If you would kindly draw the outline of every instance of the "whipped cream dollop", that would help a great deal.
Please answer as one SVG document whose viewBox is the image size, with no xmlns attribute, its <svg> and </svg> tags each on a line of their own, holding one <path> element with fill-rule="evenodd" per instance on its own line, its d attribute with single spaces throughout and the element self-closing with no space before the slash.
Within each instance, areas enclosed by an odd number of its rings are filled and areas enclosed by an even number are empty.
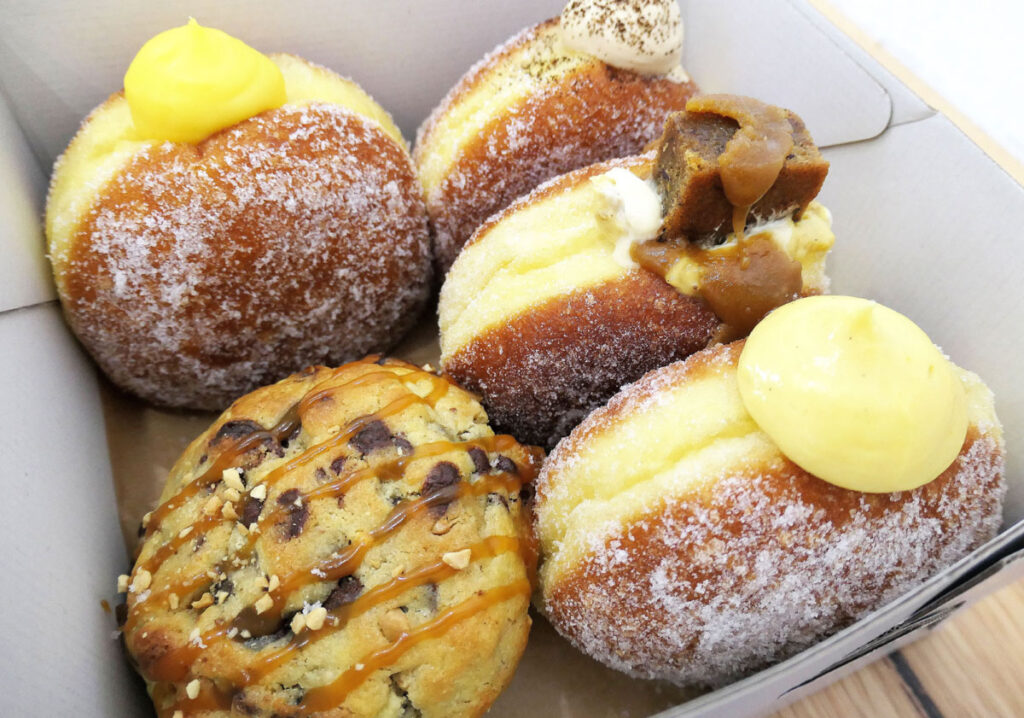
<svg viewBox="0 0 1024 718">
<path fill-rule="evenodd" d="M 652 181 L 641 179 L 625 168 L 618 167 L 591 178 L 591 182 L 606 200 L 610 218 L 617 226 L 619 233 L 613 252 L 613 259 L 623 267 L 631 269 L 640 266 L 632 259 L 630 249 L 632 244 L 656 238 L 662 222 L 661 199 Z"/>
<path fill-rule="evenodd" d="M 683 24 L 677 0 L 570 0 L 559 18 L 564 43 L 572 49 L 591 55 L 615 67 L 648 74 L 662 74 L 686 79 L 681 67 L 683 40 Z"/>
</svg>

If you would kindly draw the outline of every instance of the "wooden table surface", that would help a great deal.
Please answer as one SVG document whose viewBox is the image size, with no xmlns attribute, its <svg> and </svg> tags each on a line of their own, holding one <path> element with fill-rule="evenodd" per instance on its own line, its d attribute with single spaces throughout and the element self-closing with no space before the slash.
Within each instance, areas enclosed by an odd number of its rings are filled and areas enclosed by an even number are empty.
<svg viewBox="0 0 1024 718">
<path fill-rule="evenodd" d="M 954 615 L 921 639 L 775 714 L 774 718 L 992 718 L 1024 717 L 1024 580 L 1020 580 Z M 1010 174 L 1024 185 L 1024 166 L 979 129 L 975 123 L 909 71 L 898 60 L 864 34 L 826 0 L 808 1 L 934 108 L 943 112 Z"/>
</svg>

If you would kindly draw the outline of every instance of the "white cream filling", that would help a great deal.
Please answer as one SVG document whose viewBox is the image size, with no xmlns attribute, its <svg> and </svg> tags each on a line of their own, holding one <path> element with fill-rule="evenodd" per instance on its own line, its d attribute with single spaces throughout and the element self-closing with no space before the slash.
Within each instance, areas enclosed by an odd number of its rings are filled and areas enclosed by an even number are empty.
<svg viewBox="0 0 1024 718">
<path fill-rule="evenodd" d="M 570 0 L 560 16 L 560 25 L 565 44 L 580 52 L 591 55 L 613 66 L 642 73 L 669 75 L 671 79 L 679 81 L 679 73 L 686 76 L 681 67 L 683 40 L 683 25 L 677 0 L 648 0 L 644 2 L 624 2 L 613 0 Z"/>
<path fill-rule="evenodd" d="M 613 251 L 613 258 L 622 267 L 632 269 L 640 266 L 631 258 L 630 249 L 633 244 L 647 241 L 655 238 L 662 223 L 661 200 L 653 181 L 641 179 L 625 168 L 614 168 L 590 179 L 596 189 L 607 201 L 608 213 L 601 218 L 614 223 L 620 232 Z"/>
</svg>

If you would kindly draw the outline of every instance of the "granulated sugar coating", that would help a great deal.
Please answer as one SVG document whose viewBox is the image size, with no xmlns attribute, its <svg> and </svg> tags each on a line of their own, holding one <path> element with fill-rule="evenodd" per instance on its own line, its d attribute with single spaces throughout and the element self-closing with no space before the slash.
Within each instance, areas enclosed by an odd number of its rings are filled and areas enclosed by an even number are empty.
<svg viewBox="0 0 1024 718">
<path fill-rule="evenodd" d="M 143 146 L 96 194 L 94 202 L 73 223 L 70 241 L 53 245 L 53 258 L 66 315 L 76 334 L 115 384 L 158 404 L 208 409 L 222 408 L 239 395 L 313 363 L 335 364 L 392 346 L 411 325 L 425 301 L 429 286 L 430 247 L 421 192 L 407 151 L 375 123 L 335 105 L 317 103 L 268 111 L 194 145 L 165 143 Z M 107 104 L 124 102 L 116 95 Z"/>
<path fill-rule="evenodd" d="M 541 571 L 543 608 L 556 628 L 577 647 L 608 665 L 638 677 L 666 679 L 683 685 L 719 686 L 794 654 L 893 600 L 997 534 L 1005 491 L 1002 437 L 987 388 L 974 375 L 960 371 L 969 399 L 970 427 L 960 456 L 939 478 L 912 492 L 868 494 L 841 489 L 811 476 L 784 458 L 742 410 L 734 378 L 740 343 L 701 352 L 690 359 L 650 373 L 592 415 L 553 452 L 537 484 L 537 524 L 546 559 Z"/>
<path fill-rule="evenodd" d="M 590 56 L 567 49 L 561 39 L 557 18 L 522 31 L 482 59 L 457 83 L 419 129 L 414 154 L 427 195 L 427 208 L 434 226 L 438 272 L 443 275 L 478 225 L 516 198 L 552 177 L 602 160 L 634 154 L 660 135 L 666 116 L 682 108 L 697 88 L 691 81 L 616 69 Z"/>
</svg>

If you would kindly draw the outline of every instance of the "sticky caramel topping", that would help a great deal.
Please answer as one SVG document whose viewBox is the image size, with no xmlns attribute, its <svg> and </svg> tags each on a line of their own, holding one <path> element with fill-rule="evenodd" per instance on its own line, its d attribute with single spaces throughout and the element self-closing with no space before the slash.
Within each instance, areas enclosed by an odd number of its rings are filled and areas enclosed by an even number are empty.
<svg viewBox="0 0 1024 718">
<path fill-rule="evenodd" d="M 528 596 L 536 565 L 536 548 L 529 529 L 529 515 L 525 506 L 519 510 L 517 536 L 489 536 L 457 550 L 463 562 L 456 565 L 440 556 L 427 564 L 412 568 L 379 585 L 368 587 L 351 601 L 319 611 L 314 630 L 294 631 L 285 644 L 275 643 L 260 649 L 245 648 L 251 656 L 238 668 L 217 667 L 216 686 L 193 669 L 233 646 L 255 620 L 264 626 L 281 622 L 288 598 L 312 584 L 342 580 L 354 575 L 371 549 L 398 532 L 415 517 L 461 499 L 495 493 L 514 499 L 524 483 L 533 480 L 540 456 L 533 449 L 526 449 L 527 460 L 518 462 L 503 453 L 520 447 L 513 437 L 498 434 L 465 441 L 439 441 L 412 447 L 374 465 L 338 470 L 335 479 L 305 491 L 294 490 L 294 503 L 266 507 L 250 524 L 241 544 L 232 546 L 231 557 L 237 565 L 253 556 L 258 536 L 288 518 L 291 507 L 321 500 L 336 501 L 358 483 L 373 479 L 383 482 L 401 479 L 411 462 L 456 451 L 487 455 L 500 453 L 499 460 L 473 479 L 424 490 L 422 495 L 401 500 L 376 528 L 353 539 L 349 546 L 309 565 L 295 566 L 271 576 L 257 605 L 191 636 L 189 642 L 171 649 L 147 665 L 145 677 L 154 683 L 154 693 L 161 715 L 175 711 L 229 710 L 237 689 L 259 682 L 306 647 L 342 630 L 350 620 L 415 587 L 443 581 L 470 563 L 513 552 L 522 556 L 529 578 L 476 593 L 472 598 L 440 612 L 434 620 L 400 632 L 395 641 L 340 674 L 333 683 L 308 691 L 303 707 L 326 710 L 343 703 L 347 695 L 376 670 L 391 664 L 415 644 L 442 635 L 456 623 L 515 596 Z M 431 382 L 425 397 L 411 390 L 369 415 L 357 418 L 327 438 L 279 464 L 248 488 L 266 498 L 266 490 L 332 449 L 351 441 L 369 426 L 419 403 L 433 407 L 453 385 L 446 379 L 403 363 L 387 362 L 401 367 L 404 375 L 381 366 L 339 384 L 335 379 L 346 367 L 340 368 L 306 395 L 271 428 L 220 442 L 207 470 L 182 487 L 151 514 L 146 535 L 158 531 L 165 519 L 207 487 L 212 488 L 252 449 L 271 439 L 278 441 L 295 436 L 302 428 L 302 417 L 310 407 L 333 392 L 395 378 L 408 386 Z M 218 511 L 200 514 L 191 525 L 175 533 L 136 563 L 132 576 L 151 576 L 152 584 L 143 600 L 130 601 L 125 633 L 137 630 L 148 615 L 179 598 L 207 592 L 220 566 L 190 576 L 160 571 L 162 564 L 190 540 L 233 520 Z"/>
<path fill-rule="evenodd" d="M 731 118 L 739 122 L 739 128 L 726 145 L 725 151 L 718 158 L 721 180 L 726 197 L 734 207 L 733 224 L 737 237 L 742 237 L 749 209 L 768 192 L 779 176 L 787 156 L 793 148 L 793 131 L 785 110 L 749 97 L 726 94 L 697 95 L 687 101 L 686 112 L 710 113 Z"/>
<path fill-rule="evenodd" d="M 704 197 L 691 193 L 723 193 L 731 206 L 734 241 L 714 245 L 714 238 L 673 235 L 670 225 L 663 223 L 659 238 L 630 245 L 630 257 L 645 269 L 663 277 L 684 293 L 702 297 L 723 323 L 716 339 L 725 341 L 745 336 L 769 311 L 800 296 L 803 289 L 802 266 L 776 243 L 767 229 L 750 237 L 744 235 L 749 211 L 774 186 L 794 145 L 793 129 L 788 111 L 744 96 L 723 95 L 698 95 L 687 102 L 686 114 L 713 114 L 733 120 L 739 125 L 716 159 L 717 175 L 715 182 L 679 180 L 658 183 L 663 208 L 673 207 L 682 200 L 674 195 L 690 192 L 689 211 L 700 211 Z M 693 144 L 673 141 L 667 128 L 660 145 L 658 164 L 670 157 L 669 166 L 686 167 Z M 683 259 L 696 270 L 681 278 L 672 272 Z"/>
<path fill-rule="evenodd" d="M 803 289 L 802 269 L 799 262 L 791 258 L 766 235 L 756 234 L 723 248 L 706 248 L 690 242 L 674 242 L 655 240 L 632 245 L 631 256 L 642 268 L 665 277 L 679 261 L 687 258 L 701 268 L 698 292 L 724 324 L 717 337 L 718 341 L 727 341 L 744 336 L 771 310 L 798 297 Z"/>
</svg>

